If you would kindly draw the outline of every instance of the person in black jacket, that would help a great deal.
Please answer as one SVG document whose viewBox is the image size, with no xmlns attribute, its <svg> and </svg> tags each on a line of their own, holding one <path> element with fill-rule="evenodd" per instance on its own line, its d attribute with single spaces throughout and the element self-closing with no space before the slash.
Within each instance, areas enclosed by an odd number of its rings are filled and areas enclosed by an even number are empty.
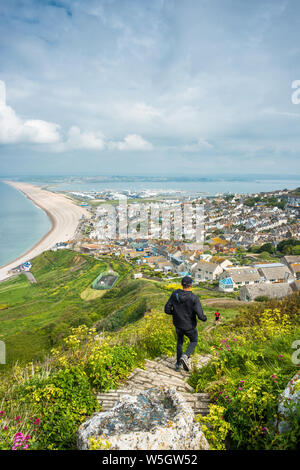
<svg viewBox="0 0 300 470">
<path fill-rule="evenodd" d="M 181 282 L 183 289 L 176 289 L 171 295 L 165 306 L 165 313 L 173 316 L 173 323 L 176 329 L 177 339 L 177 355 L 176 370 L 179 371 L 181 364 L 187 372 L 189 369 L 189 357 L 193 352 L 198 342 L 197 317 L 202 321 L 206 321 L 207 319 L 203 311 L 199 298 L 191 292 L 192 284 L 192 278 L 186 275 Z M 184 336 L 189 338 L 190 342 L 184 354 L 182 356 Z"/>
</svg>

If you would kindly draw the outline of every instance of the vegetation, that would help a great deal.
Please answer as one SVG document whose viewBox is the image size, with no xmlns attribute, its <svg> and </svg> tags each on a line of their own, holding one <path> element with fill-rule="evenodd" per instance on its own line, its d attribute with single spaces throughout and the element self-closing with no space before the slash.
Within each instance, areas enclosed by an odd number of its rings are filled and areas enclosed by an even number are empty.
<svg viewBox="0 0 300 470">
<path fill-rule="evenodd" d="M 248 252 L 251 253 L 261 254 L 262 259 L 278 261 L 278 257 L 279 258 L 285 255 L 300 255 L 300 240 L 294 239 L 287 239 L 280 242 L 276 247 L 271 243 L 269 242 L 262 245 L 261 246 L 253 245 L 248 249 Z"/>
<path fill-rule="evenodd" d="M 279 435 L 274 425 L 277 415 L 278 397 L 289 381 L 299 368 L 291 359 L 293 341 L 299 338 L 300 330 L 299 314 L 300 306 L 300 294 L 297 293 L 282 301 L 275 300 L 252 306 L 222 327 L 213 330 L 202 339 L 205 345 L 209 344 L 213 355 L 213 359 L 210 364 L 193 375 L 191 382 L 197 391 L 209 393 L 213 403 L 222 409 L 222 420 L 230 425 L 226 428 L 228 434 L 226 440 L 228 446 L 232 449 L 295 449 L 300 443 L 300 420 L 294 412 L 294 421 L 289 432 Z M 216 420 L 216 408 L 212 407 L 211 412 L 212 416 L 208 416 L 207 420 L 216 429 L 216 435 L 212 431 L 213 445 L 219 432 L 220 420 Z"/>
<path fill-rule="evenodd" d="M 87 301 L 81 298 L 81 294 L 87 290 L 100 272 L 105 270 L 110 266 L 121 275 L 116 284 L 118 295 L 126 297 L 125 291 L 121 291 L 125 278 L 132 272 L 132 268 L 127 262 L 104 259 L 100 260 L 68 250 L 53 252 L 46 252 L 36 258 L 33 263 L 32 272 L 37 280 L 37 284 L 30 284 L 24 274 L 0 284 L 0 304 L 6 306 L 0 310 L 0 338 L 6 342 L 7 362 L 11 364 L 17 360 L 23 363 L 33 359 L 40 359 L 65 337 L 70 332 L 70 328 L 83 324 L 91 326 L 98 320 L 111 313 L 115 307 L 107 292 L 107 297 L 97 298 Z"/>
<path fill-rule="evenodd" d="M 283 210 L 286 204 L 286 200 L 284 199 L 274 197 L 276 196 L 271 196 L 264 198 L 263 198 L 259 196 L 252 196 L 247 198 L 244 202 L 244 204 L 250 207 L 254 207 L 256 204 L 260 203 L 265 205 L 268 207 L 277 207 Z"/>
<path fill-rule="evenodd" d="M 152 359 L 163 354 L 174 355 L 176 350 L 176 338 L 171 316 L 164 314 L 163 306 L 172 291 L 178 284 L 141 279 L 132 280 L 132 266 L 125 261 L 104 257 L 100 260 L 68 251 L 45 253 L 35 260 L 33 271 L 38 281 L 38 285 L 30 285 L 22 276 L 0 285 L 2 333 L 11 348 L 22 329 L 28 333 L 23 342 L 23 364 L 14 364 L 10 369 L 5 366 L 0 385 L 0 449 L 75 449 L 78 427 L 86 418 L 99 409 L 95 393 L 117 388 L 135 367 L 143 367 L 144 358 Z M 196 353 L 213 355 L 211 362 L 200 370 L 195 369 L 189 381 L 196 391 L 209 393 L 212 403 L 208 417 L 197 416 L 213 449 L 296 449 L 300 439 L 300 424 L 296 413 L 290 431 L 279 435 L 274 427 L 279 395 L 299 368 L 291 359 L 293 341 L 299 339 L 300 329 L 299 314 L 300 294 L 296 293 L 282 300 L 261 299 L 246 308 L 236 307 L 233 299 L 220 299 L 221 293 L 215 292 L 205 284 L 201 284 L 192 290 L 201 297 L 208 322 L 198 322 L 199 338 Z M 100 298 L 84 301 L 79 295 L 87 289 L 100 271 L 110 267 L 120 275 L 116 285 Z M 26 362 L 26 358 L 34 359 L 38 350 L 34 342 L 36 333 L 44 348 L 43 361 Z M 217 303 L 223 321 L 215 328 L 214 308 L 207 299 L 213 297 Z M 94 442 L 94 448 L 106 448 L 107 442 Z M 11 361 L 18 356 L 20 342 L 13 352 Z"/>
</svg>

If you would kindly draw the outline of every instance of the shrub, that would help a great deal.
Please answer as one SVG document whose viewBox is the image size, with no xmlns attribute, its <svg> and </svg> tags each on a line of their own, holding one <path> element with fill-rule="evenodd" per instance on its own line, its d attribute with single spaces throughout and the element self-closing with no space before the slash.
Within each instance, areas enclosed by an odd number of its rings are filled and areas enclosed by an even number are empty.
<svg viewBox="0 0 300 470">
<path fill-rule="evenodd" d="M 95 345 L 91 351 L 85 366 L 85 371 L 92 386 L 97 387 L 99 390 L 104 391 L 114 389 L 119 382 L 127 377 L 127 376 L 134 367 L 136 354 L 132 347 L 127 345 L 123 346 L 121 345 L 117 345 L 110 347 L 108 343 L 102 342 Z"/>
<path fill-rule="evenodd" d="M 86 416 L 90 415 L 97 410 L 99 406 L 96 398 L 91 389 L 88 378 L 84 371 L 75 365 L 61 370 L 57 373 L 49 376 L 46 380 L 32 380 L 24 387 L 25 394 L 24 399 L 29 400 L 33 403 L 37 415 L 41 416 L 39 440 L 39 447 L 43 449 L 61 449 L 74 448 L 75 444 L 77 429 Z"/>
<path fill-rule="evenodd" d="M 197 415 L 195 419 L 199 424 L 200 422 L 202 430 L 210 445 L 210 450 L 225 450 L 225 446 L 224 442 L 228 433 L 231 428 L 230 423 L 226 422 L 224 418 L 225 408 L 220 406 L 214 405 L 210 405 L 209 415 L 205 416 Z"/>
</svg>

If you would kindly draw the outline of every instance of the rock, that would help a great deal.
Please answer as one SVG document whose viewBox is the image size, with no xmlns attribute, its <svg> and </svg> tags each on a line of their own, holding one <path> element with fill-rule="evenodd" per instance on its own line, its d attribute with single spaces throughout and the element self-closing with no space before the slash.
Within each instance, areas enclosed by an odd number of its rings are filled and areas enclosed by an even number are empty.
<svg viewBox="0 0 300 470">
<path fill-rule="evenodd" d="M 279 400 L 278 411 L 278 418 L 276 424 L 276 429 L 279 433 L 283 433 L 289 431 L 290 427 L 288 420 L 291 415 L 295 409 L 296 405 L 300 403 L 300 371 L 298 371 L 290 381 L 285 389 L 280 396 Z"/>
<path fill-rule="evenodd" d="M 137 395 L 123 395 L 115 406 L 107 412 L 96 413 L 79 427 L 77 445 L 80 450 L 88 450 L 90 446 L 89 437 L 100 438 L 104 441 L 109 441 L 113 450 L 203 450 L 209 450 L 209 445 L 203 433 L 199 424 L 194 422 L 194 414 L 181 395 L 173 387 L 150 388 Z"/>
</svg>

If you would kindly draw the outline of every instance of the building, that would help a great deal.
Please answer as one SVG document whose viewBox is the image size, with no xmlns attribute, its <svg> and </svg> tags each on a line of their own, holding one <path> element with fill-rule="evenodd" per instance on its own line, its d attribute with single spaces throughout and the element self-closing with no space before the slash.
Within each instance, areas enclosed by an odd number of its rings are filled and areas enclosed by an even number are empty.
<svg viewBox="0 0 300 470">
<path fill-rule="evenodd" d="M 294 280 L 294 275 L 287 266 L 281 263 L 270 263 L 268 264 L 259 264 L 255 265 L 263 281 L 268 283 L 283 282 L 288 282 Z"/>
<path fill-rule="evenodd" d="M 248 266 L 233 266 L 225 269 L 220 278 L 222 279 L 231 278 L 233 284 L 233 288 L 237 288 L 246 285 L 250 285 L 259 283 L 261 281 L 261 277 L 256 267 Z"/>
<path fill-rule="evenodd" d="M 194 276 L 195 281 L 201 281 L 214 280 L 223 272 L 223 268 L 218 264 L 204 261 L 197 261 L 199 262 L 193 264 L 191 267 L 191 274 L 193 278 Z"/>
<path fill-rule="evenodd" d="M 232 278 L 228 277 L 227 278 L 221 279 L 219 281 L 219 290 L 223 292 L 233 292 L 234 290 L 234 286 Z"/>
<path fill-rule="evenodd" d="M 30 271 L 30 270 L 32 266 L 30 262 L 29 261 L 24 263 L 23 263 L 21 267 L 22 270 L 26 272 Z"/>
<path fill-rule="evenodd" d="M 259 297 L 267 297 L 271 299 L 274 298 L 281 298 L 291 294 L 295 291 L 290 283 L 277 283 L 273 284 L 262 282 L 258 283 L 260 284 L 245 286 L 241 287 L 239 294 L 239 299 L 243 301 L 252 301 Z"/>
<path fill-rule="evenodd" d="M 300 255 L 288 255 L 290 256 L 286 256 L 282 257 L 280 261 L 288 267 L 293 274 L 295 278 L 300 279 L 300 275 L 296 273 L 300 273 Z"/>
</svg>

